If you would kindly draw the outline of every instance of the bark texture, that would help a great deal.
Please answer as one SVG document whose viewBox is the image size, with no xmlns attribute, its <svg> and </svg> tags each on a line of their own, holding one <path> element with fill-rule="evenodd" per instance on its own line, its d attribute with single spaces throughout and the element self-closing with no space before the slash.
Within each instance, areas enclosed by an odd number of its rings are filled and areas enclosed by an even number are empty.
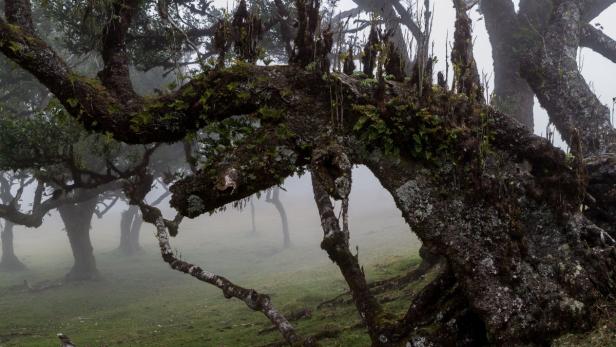
<svg viewBox="0 0 616 347">
<path fill-rule="evenodd" d="M 534 124 L 533 110 L 534 104 L 534 93 L 520 74 L 520 66 L 519 53 L 516 47 L 516 35 L 519 25 L 513 2 L 509 0 L 492 0 L 490 1 L 481 1 L 481 10 L 485 15 L 485 23 L 489 36 L 492 52 L 494 71 L 494 94 L 492 100 L 493 105 L 500 111 L 510 115 L 526 126 L 532 131 Z"/>
</svg>

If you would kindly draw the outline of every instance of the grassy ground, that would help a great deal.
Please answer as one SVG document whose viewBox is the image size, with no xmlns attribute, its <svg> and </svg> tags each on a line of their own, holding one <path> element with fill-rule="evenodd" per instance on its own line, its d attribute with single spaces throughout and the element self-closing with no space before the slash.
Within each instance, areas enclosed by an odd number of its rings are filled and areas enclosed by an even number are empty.
<svg viewBox="0 0 616 347">
<path fill-rule="evenodd" d="M 98 256 L 105 278 L 100 282 L 72 283 L 38 293 L 23 292 L 20 287 L 7 286 L 2 289 L 0 329 L 0 346 L 48 346 L 56 344 L 55 335 L 59 331 L 73 337 L 80 346 L 251 346 L 279 340 L 277 333 L 257 334 L 269 326 L 261 314 L 251 312 L 238 300 L 225 300 L 218 291 L 165 268 L 156 254 L 149 252 L 131 260 L 111 254 Z M 236 271 L 238 282 L 272 294 L 273 301 L 286 313 L 309 307 L 313 312 L 312 318 L 297 322 L 300 332 L 307 334 L 329 329 L 348 329 L 359 322 L 351 304 L 315 311 L 317 304 L 344 291 L 345 286 L 334 267 L 321 265 L 308 269 L 275 271 L 269 268 L 258 275 Z M 382 263 L 372 263 L 367 267 L 371 278 L 381 279 L 398 273 L 416 262 L 416 257 L 383 256 Z M 362 329 L 351 329 L 330 344 L 340 346 L 356 346 L 367 345 Z M 270 260 L 275 263 L 292 262 L 295 249 L 274 253 Z M 3 275 L 3 283 L 19 284 L 23 275 Z M 31 277 L 46 276 L 57 277 L 62 274 L 48 271 Z"/>
<path fill-rule="evenodd" d="M 71 337 L 78 346 L 257 346 L 281 340 L 276 331 L 258 333 L 271 326 L 261 314 L 250 311 L 241 301 L 224 299 L 219 290 L 170 269 L 160 258 L 149 226 L 144 227 L 142 238 L 144 252 L 136 257 L 121 257 L 114 249 L 117 245 L 116 227 L 104 221 L 96 221 L 92 233 L 98 265 L 103 277 L 99 282 L 66 283 L 62 286 L 34 293 L 23 290 L 24 279 L 32 284 L 46 280 L 60 280 L 70 267 L 72 260 L 60 226 L 52 217 L 46 231 L 16 230 L 16 251 L 31 270 L 14 274 L 0 273 L 0 346 L 53 346 L 59 344 L 55 334 L 61 332 Z M 171 240 L 183 258 L 226 276 L 237 283 L 270 294 L 276 306 L 286 313 L 306 308 L 312 310 L 312 317 L 295 322 L 301 334 L 307 335 L 327 330 L 343 330 L 337 338 L 323 341 L 326 346 L 366 346 L 368 342 L 364 331 L 358 327 L 359 318 L 351 304 L 316 310 L 319 303 L 345 292 L 346 286 L 338 270 L 319 247 L 322 233 L 314 210 L 302 210 L 301 206 L 289 206 L 293 247 L 281 249 L 282 238 L 277 215 L 266 213 L 270 205 L 257 205 L 257 234 L 250 233 L 249 215 L 231 212 L 219 217 L 207 217 L 188 222 L 177 239 Z M 388 278 L 407 270 L 418 262 L 417 252 L 419 245 L 395 211 L 375 209 L 371 214 L 358 211 L 352 220 L 353 235 L 352 244 L 358 246 L 360 258 L 371 281 Z M 411 292 L 409 288 L 406 292 L 388 293 L 391 308 L 403 312 Z"/>
<path fill-rule="evenodd" d="M 103 268 L 108 272 L 115 267 L 123 267 L 124 275 L 107 275 L 103 281 L 87 283 L 71 283 L 39 293 L 28 293 L 6 288 L 2 291 L 0 330 L 0 346 L 50 346 L 56 344 L 55 333 L 62 332 L 72 337 L 79 346 L 253 346 L 279 340 L 277 332 L 257 333 L 270 326 L 261 314 L 252 312 L 237 300 L 226 300 L 215 290 L 180 276 L 170 276 L 151 264 L 159 260 L 152 255 L 146 254 L 128 266 L 124 265 L 121 258 L 99 257 L 99 261 L 109 264 Z M 342 292 L 345 286 L 333 268 L 320 266 L 313 269 L 288 272 L 269 273 L 263 278 L 249 275 L 241 277 L 240 282 L 272 294 L 273 301 L 286 313 L 309 307 L 312 311 L 312 318 L 296 322 L 301 333 L 306 334 L 327 330 L 349 329 L 338 339 L 325 344 L 340 346 L 363 346 L 369 344 L 360 328 L 352 329 L 359 321 L 352 305 L 344 305 L 334 308 L 315 310 L 317 304 Z M 369 270 L 373 278 L 384 278 L 414 263 L 414 259 L 392 256 L 379 266 L 370 266 Z M 399 301 L 390 305 L 403 309 Z"/>
</svg>

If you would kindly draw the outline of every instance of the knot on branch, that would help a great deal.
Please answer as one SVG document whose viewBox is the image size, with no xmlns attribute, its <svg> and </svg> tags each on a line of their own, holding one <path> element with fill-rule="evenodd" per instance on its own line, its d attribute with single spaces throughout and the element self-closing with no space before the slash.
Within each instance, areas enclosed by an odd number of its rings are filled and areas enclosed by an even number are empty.
<svg viewBox="0 0 616 347">
<path fill-rule="evenodd" d="M 245 301 L 248 307 L 255 311 L 259 311 L 266 307 L 270 300 L 268 295 L 260 294 L 253 289 L 249 289 L 247 294 L 245 298 Z"/>
<path fill-rule="evenodd" d="M 352 165 L 348 157 L 340 145 L 335 144 L 313 150 L 312 160 L 313 173 L 325 189 L 330 196 L 337 200 L 346 200 L 350 194 L 352 183 Z"/>
<path fill-rule="evenodd" d="M 239 176 L 239 171 L 234 168 L 227 168 L 221 176 L 218 181 L 216 188 L 220 191 L 225 191 L 229 188 L 232 188 L 231 194 L 236 190 L 238 186 Z"/>
</svg>

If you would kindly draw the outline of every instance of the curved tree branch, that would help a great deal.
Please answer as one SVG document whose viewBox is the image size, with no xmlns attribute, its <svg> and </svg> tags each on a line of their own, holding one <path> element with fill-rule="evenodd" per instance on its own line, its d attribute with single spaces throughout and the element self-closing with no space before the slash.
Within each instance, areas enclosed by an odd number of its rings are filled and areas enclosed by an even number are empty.
<svg viewBox="0 0 616 347">
<path fill-rule="evenodd" d="M 609 7 L 615 3 L 616 3 L 616 0 L 589 0 L 585 2 L 583 10 L 583 17 L 582 17 L 585 22 L 589 22 L 598 16 L 603 12 Z"/>
<path fill-rule="evenodd" d="M 528 44 L 531 48 L 522 53 L 521 68 L 522 74 L 536 94 L 543 107 L 547 110 L 551 120 L 571 147 L 574 143 L 575 134 L 579 133 L 584 156 L 609 152 L 614 143 L 615 133 L 611 125 L 609 109 L 602 103 L 592 91 L 579 71 L 577 60 L 577 52 L 580 45 L 580 33 L 583 26 L 581 18 L 580 4 L 572 0 L 563 0 L 552 11 L 549 22 L 545 25 L 545 32 L 538 33 L 533 42 Z"/>
<path fill-rule="evenodd" d="M 592 25 L 589 24 L 582 26 L 581 30 L 580 39 L 580 45 L 583 47 L 589 48 L 615 63 L 616 63 L 616 41 L 608 36 L 600 30 L 596 29 Z"/>
<path fill-rule="evenodd" d="M 33 203 L 33 207 L 31 211 L 27 213 L 22 212 L 12 204 L 4 204 L 0 205 L 0 217 L 8 220 L 16 224 L 28 227 L 39 227 L 43 222 L 44 217 L 48 212 L 65 204 L 73 204 L 87 201 L 92 199 L 103 192 L 111 190 L 118 190 L 121 186 L 121 181 L 106 184 L 93 189 L 76 189 L 68 192 L 62 191 L 57 191 L 58 193 L 42 202 L 42 189 L 38 189 Z"/>
<path fill-rule="evenodd" d="M 301 340 L 291 323 L 273 306 L 269 296 L 257 292 L 253 289 L 247 289 L 236 285 L 224 277 L 218 275 L 207 271 L 200 267 L 179 259 L 175 255 L 170 244 L 169 239 L 168 227 L 171 223 L 177 229 L 179 223 L 177 220 L 173 222 L 165 221 L 158 209 L 145 205 L 143 202 L 140 206 L 145 221 L 154 224 L 156 228 L 156 237 L 158 241 L 162 257 L 165 262 L 169 264 L 172 269 L 191 275 L 199 280 L 215 286 L 221 289 L 225 298 L 237 298 L 244 302 L 250 309 L 262 312 L 278 329 L 289 344 L 294 344 Z"/>
</svg>

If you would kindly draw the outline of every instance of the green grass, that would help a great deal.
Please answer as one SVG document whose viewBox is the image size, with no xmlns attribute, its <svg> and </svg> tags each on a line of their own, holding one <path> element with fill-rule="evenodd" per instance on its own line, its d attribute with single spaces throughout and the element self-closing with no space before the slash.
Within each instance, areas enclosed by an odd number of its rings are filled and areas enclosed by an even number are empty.
<svg viewBox="0 0 616 347">
<path fill-rule="evenodd" d="M 98 266 L 103 278 L 94 282 L 72 282 L 40 292 L 27 292 L 21 287 L 24 280 L 32 284 L 40 281 L 61 279 L 71 265 L 71 259 L 61 233 L 38 238 L 17 246 L 18 254 L 29 265 L 30 271 L 14 274 L 0 273 L 0 346 L 53 346 L 59 344 L 55 334 L 61 332 L 71 337 L 78 346 L 256 346 L 282 340 L 277 331 L 258 333 L 271 326 L 261 313 L 251 311 L 240 300 L 224 298 L 218 289 L 172 270 L 161 260 L 149 228 L 143 231 L 144 252 L 136 257 L 121 257 L 114 250 L 116 241 L 112 234 L 100 234 L 96 225 L 93 234 Z M 357 327 L 359 319 L 352 303 L 316 310 L 317 305 L 346 291 L 346 286 L 338 270 L 318 246 L 321 234 L 317 224 L 294 229 L 293 248 L 282 250 L 278 228 L 266 229 L 261 225 L 257 236 L 245 231 L 229 231 L 224 221 L 207 220 L 208 230 L 200 231 L 205 222 L 188 224 L 178 240 L 172 240 L 184 259 L 226 276 L 237 284 L 270 294 L 276 307 L 286 314 L 304 308 L 312 309 L 312 317 L 294 322 L 300 334 L 308 335 L 327 330 L 344 330 L 338 338 L 322 341 L 327 346 L 367 346 L 369 342 L 363 329 Z M 370 280 L 389 278 L 407 270 L 418 261 L 418 244 L 405 227 L 389 226 L 377 231 L 366 223 L 357 227 L 352 242 L 359 245 L 360 258 Z M 402 314 L 410 293 L 387 293 L 402 297 L 386 305 Z"/>
<path fill-rule="evenodd" d="M 147 253 L 136 259 L 127 259 L 111 255 L 99 256 L 105 276 L 104 280 L 96 282 L 72 283 L 38 293 L 24 292 L 17 288 L 6 287 L 2 290 L 0 330 L 0 346 L 50 346 L 56 343 L 55 333 L 62 332 L 70 336 L 81 346 L 252 346 L 280 340 L 277 332 L 262 334 L 257 333 L 270 325 L 261 313 L 251 312 L 241 301 L 224 299 L 218 290 L 165 268 L 152 265 L 160 262 L 156 255 Z M 325 345 L 346 346 L 368 345 L 363 329 L 351 328 L 360 322 L 351 304 L 319 310 L 314 309 L 319 303 L 344 291 L 345 285 L 334 269 L 328 266 L 318 266 L 312 269 L 289 272 L 270 272 L 263 278 L 256 275 L 243 276 L 241 283 L 271 294 L 274 302 L 283 312 L 292 312 L 306 307 L 313 311 L 313 317 L 296 322 L 300 333 L 309 334 L 328 329 L 347 330 L 337 341 L 330 341 Z M 407 268 L 414 258 L 392 257 L 384 261 L 397 269 Z M 378 269 L 369 265 L 368 270 L 372 278 L 379 279 L 390 276 L 392 271 L 380 264 Z M 4 279 L 14 282 L 21 276 L 2 275 Z M 404 306 L 392 301 L 389 306 L 402 310 Z"/>
</svg>

